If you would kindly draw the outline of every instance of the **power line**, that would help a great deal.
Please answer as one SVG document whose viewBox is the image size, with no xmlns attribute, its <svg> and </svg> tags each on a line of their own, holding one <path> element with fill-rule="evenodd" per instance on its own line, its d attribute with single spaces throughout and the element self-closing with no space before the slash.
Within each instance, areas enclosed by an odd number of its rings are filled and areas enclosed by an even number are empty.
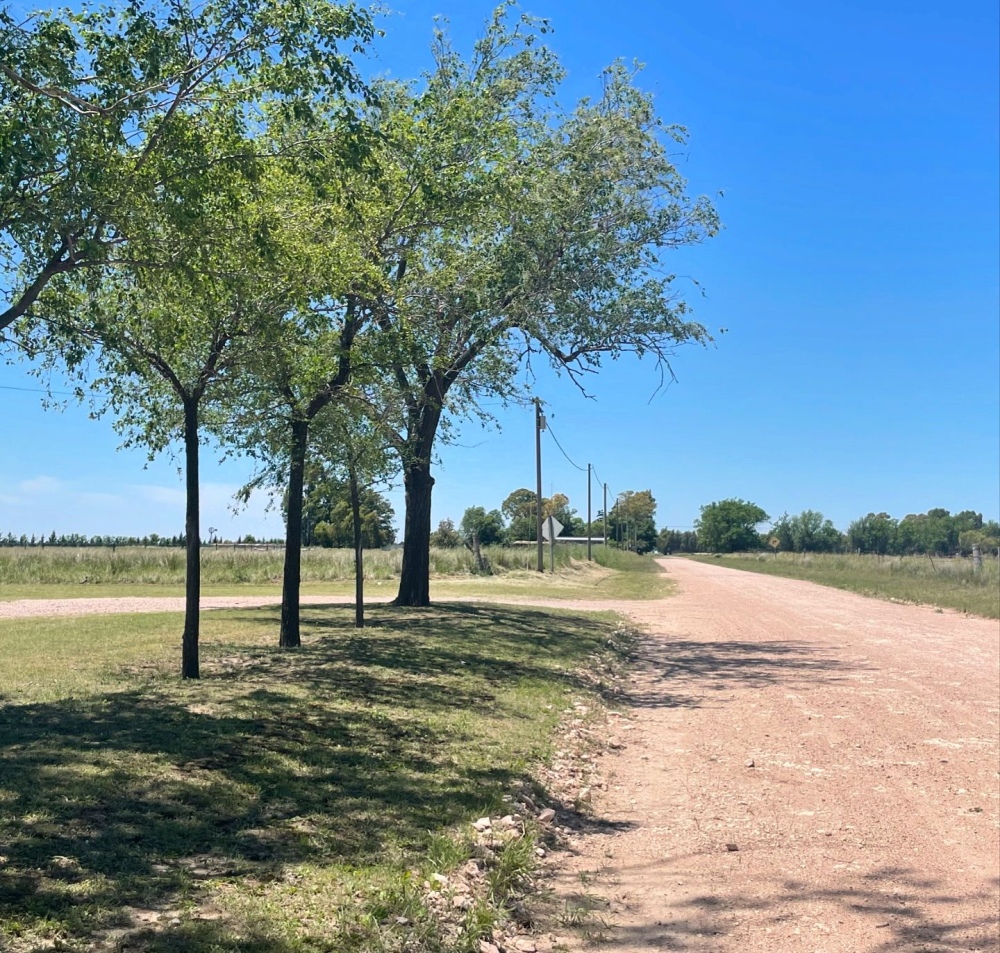
<svg viewBox="0 0 1000 953">
<path fill-rule="evenodd" d="M 552 437 L 560 451 L 567 461 L 574 467 L 581 472 L 587 472 L 587 468 L 579 465 L 572 460 L 563 448 L 553 431 L 550 423 L 548 423 L 546 428 Z"/>
<path fill-rule="evenodd" d="M 41 388 L 33 388 L 5 385 L 0 385 L 0 389 L 33 393 L 39 393 L 51 395 L 71 396 L 75 396 L 74 392 L 53 391 Z"/>
</svg>

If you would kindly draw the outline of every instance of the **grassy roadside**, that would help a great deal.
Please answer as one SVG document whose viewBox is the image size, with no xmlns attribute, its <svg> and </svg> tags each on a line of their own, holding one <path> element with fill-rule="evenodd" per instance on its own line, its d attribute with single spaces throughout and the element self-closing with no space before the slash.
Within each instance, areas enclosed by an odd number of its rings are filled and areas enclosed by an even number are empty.
<svg viewBox="0 0 1000 953">
<path fill-rule="evenodd" d="M 177 616 L 169 614 L 0 621 L 0 897 L 0 948 L 19 953 L 45 948 L 191 953 L 476 950 L 534 857 L 530 838 L 483 845 L 473 839 L 469 822 L 483 815 L 509 813 L 503 797 L 549 753 L 552 730 L 572 698 L 599 699 L 575 671 L 594 667 L 614 632 L 614 617 L 512 607 L 441 604 L 427 610 L 371 609 L 369 628 L 355 631 L 349 607 L 311 608 L 304 623 L 304 646 L 293 653 L 273 648 L 277 609 L 212 613 L 203 619 L 203 680 L 192 684 L 176 680 Z M 471 857 L 482 886 L 443 926 L 425 885 L 468 865 Z"/>
<path fill-rule="evenodd" d="M 672 584 L 651 559 L 620 551 L 595 549 L 594 563 L 586 563 L 584 547 L 568 546 L 557 550 L 556 573 L 550 573 L 547 552 L 544 575 L 521 567 L 526 557 L 523 550 L 486 549 L 496 575 L 484 576 L 473 574 L 471 562 L 457 551 L 435 551 L 430 591 L 434 600 L 478 594 L 491 598 L 514 596 L 559 599 L 639 599 L 664 597 L 672 592 Z M 48 556 L 38 553 L 10 557 L 0 550 L 0 601 L 49 598 L 100 598 L 162 596 L 183 596 L 183 562 L 177 566 L 161 553 L 138 550 L 119 554 L 95 554 L 82 550 Z M 280 597 L 281 554 L 204 551 L 202 596 L 238 595 Z M 354 596 L 353 565 L 339 550 L 309 550 L 304 557 L 302 593 L 308 595 Z M 398 582 L 398 554 L 378 552 L 366 556 L 366 595 L 371 598 L 393 598 Z"/>
<path fill-rule="evenodd" d="M 1000 618 L 1000 571 L 995 560 L 986 559 L 980 572 L 974 572 L 970 560 L 929 559 L 925 557 L 881 557 L 862 555 L 802 554 L 780 553 L 776 556 L 765 554 L 735 554 L 689 557 L 703 562 L 754 572 L 804 580 L 884 599 L 953 609 L 990 618 Z"/>
</svg>

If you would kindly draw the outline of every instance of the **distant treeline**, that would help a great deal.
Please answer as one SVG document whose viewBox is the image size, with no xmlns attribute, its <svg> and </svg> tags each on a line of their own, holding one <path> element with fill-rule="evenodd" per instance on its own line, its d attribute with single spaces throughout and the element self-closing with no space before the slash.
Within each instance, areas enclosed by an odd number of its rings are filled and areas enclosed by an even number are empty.
<svg viewBox="0 0 1000 953">
<path fill-rule="evenodd" d="M 57 547 L 76 548 L 99 547 L 113 548 L 122 547 L 184 547 L 186 543 L 186 535 L 164 536 L 154 533 L 142 537 L 102 535 L 87 536 L 82 534 L 65 534 L 57 535 L 54 531 L 48 535 L 30 536 L 23 534 L 16 536 L 9 531 L 6 535 L 0 534 L 0 547 L 17 547 L 32 548 Z M 251 533 L 233 540 L 223 540 L 219 539 L 203 540 L 203 545 L 234 545 L 283 544 L 282 539 L 257 539 Z"/>
<path fill-rule="evenodd" d="M 897 519 L 884 512 L 872 513 L 851 522 L 845 533 L 839 530 L 818 511 L 806 510 L 792 517 L 786 513 L 773 520 L 759 507 L 747 501 L 732 499 L 703 506 L 696 531 L 661 530 L 657 538 L 657 549 L 662 553 L 725 552 L 772 550 L 791 552 L 947 556 L 970 554 L 975 545 L 984 553 L 996 553 L 1000 544 L 1000 524 L 993 520 L 984 522 L 982 514 L 968 509 L 952 515 L 947 509 L 939 508 Z M 768 521 L 771 528 L 760 533 L 759 525 Z"/>
</svg>

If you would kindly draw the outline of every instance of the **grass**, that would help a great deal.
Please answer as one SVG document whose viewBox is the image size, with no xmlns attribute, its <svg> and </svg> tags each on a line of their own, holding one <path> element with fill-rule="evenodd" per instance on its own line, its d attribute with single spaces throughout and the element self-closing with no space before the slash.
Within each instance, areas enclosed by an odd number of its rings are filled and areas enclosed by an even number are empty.
<svg viewBox="0 0 1000 953">
<path fill-rule="evenodd" d="M 431 551 L 432 593 L 435 598 L 464 595 L 475 590 L 496 597 L 515 595 L 565 599 L 582 598 L 634 599 L 655 598 L 670 594 L 670 583 L 649 558 L 598 546 L 593 549 L 594 563 L 586 563 L 584 546 L 564 545 L 556 548 L 556 574 L 549 574 L 549 552 L 545 550 L 545 575 L 535 572 L 536 552 L 533 547 L 488 547 L 484 549 L 495 574 L 489 578 L 474 574 L 472 554 L 464 549 L 435 549 Z M 0 600 L 47 598 L 151 596 L 183 596 L 184 561 L 183 550 L 133 547 L 116 550 L 47 548 L 30 550 L 0 548 Z M 283 554 L 279 550 L 257 551 L 205 548 L 202 563 L 202 595 L 279 595 Z M 302 592 L 307 594 L 353 595 L 353 552 L 335 549 L 311 549 L 303 551 Z M 371 596 L 394 596 L 401 563 L 400 549 L 365 553 L 366 593 Z"/>
<path fill-rule="evenodd" d="M 882 557 L 871 555 L 848 555 L 779 553 L 775 554 L 739 554 L 692 557 L 700 560 L 739 569 L 810 581 L 879 598 L 953 609 L 990 618 L 1000 618 L 1000 567 L 995 559 L 985 559 L 981 571 L 975 572 L 970 559 L 930 559 L 924 556 Z"/>
<path fill-rule="evenodd" d="M 448 873 L 481 850 L 467 834 L 475 817 L 510 811 L 503 797 L 550 753 L 550 737 L 562 710 L 590 684 L 575 675 L 607 650 L 614 617 L 497 606 L 442 604 L 427 610 L 371 609 L 369 628 L 355 631 L 350 607 L 309 608 L 300 651 L 274 649 L 277 609 L 210 613 L 203 620 L 203 680 L 183 683 L 174 677 L 179 637 L 177 614 L 0 621 L 0 950 L 21 953 L 42 949 L 145 951 L 149 953 L 305 953 L 476 950 L 533 859 L 524 841 L 496 847 L 485 894 L 446 929 L 430 907 L 423 882 L 434 872 Z"/>
</svg>

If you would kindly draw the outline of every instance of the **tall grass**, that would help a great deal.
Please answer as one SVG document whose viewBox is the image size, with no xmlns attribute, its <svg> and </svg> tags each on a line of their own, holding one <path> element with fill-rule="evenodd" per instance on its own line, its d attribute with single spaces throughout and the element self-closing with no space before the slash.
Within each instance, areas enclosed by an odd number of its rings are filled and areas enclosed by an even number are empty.
<svg viewBox="0 0 1000 953">
<path fill-rule="evenodd" d="M 0 548 L 0 585 L 112 584 L 161 585 L 183 585 L 185 558 L 182 549 L 130 547 L 114 550 L 91 548 L 72 549 L 51 547 L 43 549 Z M 257 550 L 205 547 L 202 552 L 202 581 L 204 585 L 269 584 L 280 582 L 283 568 L 283 550 Z M 303 582 L 332 582 L 353 579 L 354 559 L 351 549 L 304 549 L 302 563 Z M 533 547 L 492 547 L 483 550 L 494 573 L 535 569 L 536 554 Z M 475 574 L 475 563 L 471 552 L 464 548 L 431 549 L 431 573 L 440 576 L 458 576 Z M 398 579 L 402 560 L 402 549 L 365 552 L 365 578 L 372 580 Z M 578 547 L 556 546 L 556 567 L 568 566 Z M 549 554 L 546 548 L 545 565 L 549 566 Z"/>
<path fill-rule="evenodd" d="M 982 568 L 976 571 L 971 558 L 932 559 L 925 556 L 881 557 L 873 555 L 766 553 L 694 557 L 701 561 L 717 563 L 735 568 L 791 578 L 801 579 L 877 597 L 954 609 L 992 618 L 1000 618 L 1000 566 L 995 558 L 984 558 Z"/>
</svg>

